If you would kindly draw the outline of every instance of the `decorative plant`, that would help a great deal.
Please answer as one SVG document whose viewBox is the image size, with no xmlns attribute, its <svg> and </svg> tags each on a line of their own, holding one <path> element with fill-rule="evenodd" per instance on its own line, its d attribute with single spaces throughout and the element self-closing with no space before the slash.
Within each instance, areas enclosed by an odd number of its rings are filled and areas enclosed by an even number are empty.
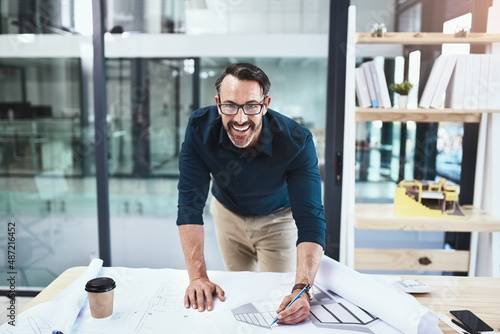
<svg viewBox="0 0 500 334">
<path fill-rule="evenodd" d="M 408 95 L 412 88 L 413 88 L 413 84 L 407 81 L 403 81 L 402 83 L 394 83 L 389 86 L 389 89 L 395 92 L 400 95 Z"/>
<path fill-rule="evenodd" d="M 371 36 L 374 37 L 384 37 L 386 32 L 387 32 L 387 28 L 386 28 L 384 23 L 379 23 L 381 24 L 376 23 L 374 24 L 373 25 L 371 31 Z"/>
<path fill-rule="evenodd" d="M 457 27 L 455 31 L 455 37 L 468 37 L 469 35 L 470 28 L 467 26 L 463 27 Z"/>
</svg>

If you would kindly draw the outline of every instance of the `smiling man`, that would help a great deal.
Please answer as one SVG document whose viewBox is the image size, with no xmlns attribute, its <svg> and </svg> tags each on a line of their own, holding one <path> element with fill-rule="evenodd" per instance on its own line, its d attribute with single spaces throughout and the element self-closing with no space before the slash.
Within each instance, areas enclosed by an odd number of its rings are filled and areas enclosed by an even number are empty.
<svg viewBox="0 0 500 334">
<path fill-rule="evenodd" d="M 269 94 L 270 82 L 267 76 L 260 68 L 248 63 L 231 64 L 216 81 L 216 105 L 193 111 L 189 121 L 179 160 L 180 177 L 178 187 L 179 193 L 177 222 L 190 282 L 185 294 L 185 306 L 204 311 L 213 309 L 213 295 L 224 301 L 224 290 L 208 278 L 204 256 L 204 233 L 202 216 L 212 178 L 212 198 L 210 208 L 214 221 L 217 238 L 226 269 L 232 271 L 253 271 L 296 272 L 294 285 L 277 310 L 280 324 L 293 324 L 307 320 L 309 313 L 309 293 L 305 293 L 285 311 L 285 306 L 308 284 L 312 285 L 318 269 L 324 247 L 326 226 L 323 216 L 323 208 L 321 198 L 321 184 L 316 153 L 311 132 L 291 119 L 269 108 L 271 100 Z"/>
</svg>

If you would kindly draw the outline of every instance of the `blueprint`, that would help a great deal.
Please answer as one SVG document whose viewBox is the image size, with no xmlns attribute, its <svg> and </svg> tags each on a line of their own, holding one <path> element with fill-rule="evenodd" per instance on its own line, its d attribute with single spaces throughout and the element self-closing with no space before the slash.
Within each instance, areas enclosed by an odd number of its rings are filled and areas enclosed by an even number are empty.
<svg viewBox="0 0 500 334">
<path fill-rule="evenodd" d="M 393 333 L 401 333 L 400 331 L 392 327 L 375 316 L 344 299 L 335 293 L 316 284 L 314 287 L 314 297 L 311 301 L 311 309 L 309 318 L 307 322 L 301 325 L 301 330 L 307 329 L 311 330 L 315 333 L 337 333 L 343 331 L 351 333 L 382 333 L 386 334 Z M 244 323 L 253 326 L 269 330 L 271 324 L 276 316 L 276 305 L 270 305 L 264 301 L 255 301 L 232 309 L 231 312 L 236 321 Z M 276 330 L 281 327 L 290 330 L 290 326 L 275 324 L 271 329 Z"/>
<path fill-rule="evenodd" d="M 374 333 L 369 327 L 373 324 L 379 322 L 377 318 L 337 295 L 331 292 L 327 292 L 316 286 L 315 289 L 315 297 L 311 302 L 311 312 L 309 319 L 315 327 L 322 328 L 342 330 L 359 331 Z M 239 321 L 255 325 L 256 326 L 268 328 L 276 316 L 275 309 L 261 309 L 259 303 L 248 303 L 232 310 L 233 316 Z"/>
<path fill-rule="evenodd" d="M 269 325 L 276 315 L 276 310 L 294 282 L 295 277 L 293 273 L 216 272 L 209 272 L 209 278 L 225 290 L 226 301 L 222 302 L 215 297 L 213 311 L 199 312 L 193 309 L 186 309 L 183 304 L 185 290 L 188 285 L 187 270 L 110 267 L 100 267 L 101 263 L 92 263 L 88 271 L 52 301 L 31 308 L 19 315 L 19 326 L 0 326 L 0 334 L 29 333 L 50 334 L 55 330 L 65 334 L 131 333 L 146 334 L 167 331 L 173 333 L 266 333 L 272 332 L 357 333 L 389 334 L 398 333 L 440 333 L 437 323 L 437 315 L 419 304 L 413 297 L 400 292 L 390 285 L 370 275 L 362 275 L 324 256 L 313 288 L 314 292 L 309 319 L 305 322 L 297 325 Z M 91 317 L 84 287 L 87 280 L 97 276 L 112 277 L 116 283 L 113 315 L 105 319 L 95 319 Z"/>
<path fill-rule="evenodd" d="M 142 334 L 157 333 L 162 329 L 168 329 L 173 333 L 217 333 L 218 331 L 208 316 L 208 312 L 200 312 L 190 309 L 186 309 L 183 305 L 184 292 L 188 282 L 187 272 L 180 270 L 162 269 L 102 268 L 102 276 L 112 277 L 116 283 L 113 315 L 108 319 L 92 319 L 88 305 L 88 301 L 84 304 L 71 333 L 138 333 Z"/>
<path fill-rule="evenodd" d="M 412 334 L 424 333 L 429 334 L 437 334 L 442 333 L 438 326 L 439 319 L 436 313 L 423 306 L 411 295 L 400 292 L 391 283 L 384 283 L 381 276 L 375 275 L 363 275 L 356 271 L 336 261 L 324 256 L 316 278 L 316 282 L 335 292 L 343 298 L 363 309 L 382 320 L 403 333 Z"/>
</svg>

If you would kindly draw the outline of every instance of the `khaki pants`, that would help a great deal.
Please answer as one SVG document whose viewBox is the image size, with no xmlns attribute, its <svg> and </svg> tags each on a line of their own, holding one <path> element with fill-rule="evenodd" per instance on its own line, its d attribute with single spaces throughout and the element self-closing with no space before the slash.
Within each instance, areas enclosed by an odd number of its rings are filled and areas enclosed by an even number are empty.
<svg viewBox="0 0 500 334">
<path fill-rule="evenodd" d="M 232 271 L 290 272 L 296 272 L 296 252 L 297 228 L 290 208 L 283 208 L 265 216 L 241 216 L 229 210 L 213 197 L 211 201 L 210 210 L 214 220 L 216 235 L 221 253 L 227 270 Z"/>
</svg>

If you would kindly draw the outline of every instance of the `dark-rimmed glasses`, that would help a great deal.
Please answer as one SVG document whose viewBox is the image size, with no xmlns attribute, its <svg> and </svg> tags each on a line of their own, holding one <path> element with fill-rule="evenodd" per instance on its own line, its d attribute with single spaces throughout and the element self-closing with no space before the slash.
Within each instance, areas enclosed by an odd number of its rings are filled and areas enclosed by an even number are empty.
<svg viewBox="0 0 500 334">
<path fill-rule="evenodd" d="M 265 104 L 263 103 L 265 99 L 265 96 L 264 99 L 260 104 L 255 103 L 251 103 L 242 105 L 234 104 L 235 103 L 227 104 L 219 104 L 219 107 L 223 115 L 236 115 L 241 107 L 245 115 L 255 115 L 260 114 L 261 111 Z"/>
</svg>

